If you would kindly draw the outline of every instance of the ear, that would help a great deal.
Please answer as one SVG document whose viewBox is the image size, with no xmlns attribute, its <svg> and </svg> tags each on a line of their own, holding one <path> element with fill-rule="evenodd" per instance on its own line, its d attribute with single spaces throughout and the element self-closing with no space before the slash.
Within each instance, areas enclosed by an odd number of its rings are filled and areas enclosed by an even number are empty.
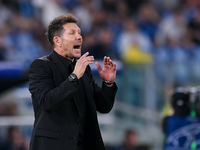
<svg viewBox="0 0 200 150">
<path fill-rule="evenodd" d="M 55 47 L 61 47 L 62 45 L 62 43 L 61 45 L 62 41 L 60 37 L 59 36 L 55 36 L 53 39 L 53 41 L 55 45 Z"/>
</svg>

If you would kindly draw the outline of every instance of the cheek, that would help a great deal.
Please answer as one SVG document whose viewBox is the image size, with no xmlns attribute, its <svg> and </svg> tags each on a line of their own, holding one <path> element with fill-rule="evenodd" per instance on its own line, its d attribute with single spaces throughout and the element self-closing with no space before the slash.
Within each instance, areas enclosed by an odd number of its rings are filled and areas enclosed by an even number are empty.
<svg viewBox="0 0 200 150">
<path fill-rule="evenodd" d="M 73 43 L 68 41 L 64 41 L 63 44 L 63 45 L 65 49 L 65 50 L 69 51 L 69 50 L 73 49 Z"/>
<path fill-rule="evenodd" d="M 68 36 L 64 36 L 66 37 L 63 37 L 63 42 L 67 44 L 68 45 L 70 45 L 74 43 L 73 37 Z"/>
</svg>

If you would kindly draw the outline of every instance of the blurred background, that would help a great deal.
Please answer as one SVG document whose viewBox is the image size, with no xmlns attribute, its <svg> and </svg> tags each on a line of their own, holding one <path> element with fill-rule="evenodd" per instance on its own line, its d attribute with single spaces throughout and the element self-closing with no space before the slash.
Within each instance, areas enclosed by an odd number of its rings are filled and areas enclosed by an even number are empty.
<svg viewBox="0 0 200 150">
<path fill-rule="evenodd" d="M 112 150 L 126 150 L 120 149 L 120 145 L 127 143 L 141 146 L 136 150 L 162 150 L 166 136 L 163 131 L 162 124 L 165 117 L 173 114 L 174 111 L 171 105 L 171 97 L 177 87 L 195 87 L 199 85 L 200 81 L 200 0 L 0 0 L 0 149 L 3 150 L 16 150 L 27 150 L 28 147 L 34 119 L 31 98 L 28 89 L 28 72 L 30 64 L 34 59 L 50 53 L 52 49 L 44 34 L 46 27 L 52 19 L 60 15 L 71 13 L 75 15 L 79 20 L 78 24 L 82 31 L 83 41 L 82 53 L 88 51 L 94 56 L 96 61 L 102 62 L 104 56 L 110 56 L 113 61 L 117 63 L 117 75 L 116 82 L 119 88 L 116 97 L 116 102 L 112 111 L 107 115 L 98 114 L 99 121 L 102 134 L 107 149 Z M 91 65 L 93 75 L 97 83 L 101 84 L 101 80 L 94 65 Z"/>
</svg>

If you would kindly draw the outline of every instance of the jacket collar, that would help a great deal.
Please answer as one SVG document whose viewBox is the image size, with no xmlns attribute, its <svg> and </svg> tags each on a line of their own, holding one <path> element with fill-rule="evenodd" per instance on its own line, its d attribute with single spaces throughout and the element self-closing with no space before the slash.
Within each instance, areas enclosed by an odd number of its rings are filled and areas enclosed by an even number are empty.
<svg viewBox="0 0 200 150">
<path fill-rule="evenodd" d="M 67 79 L 68 75 L 69 77 L 69 72 L 67 68 L 66 70 L 66 65 L 64 65 L 64 64 L 61 60 L 58 55 L 60 54 L 57 54 L 53 49 L 49 56 L 51 60 L 52 60 L 55 65 L 56 63 L 56 65 L 59 69 L 64 79 Z M 67 64 L 69 67 L 70 62 L 69 60 L 69 64 Z"/>
<path fill-rule="evenodd" d="M 70 59 L 68 62 L 69 63 L 64 64 L 59 57 L 59 55 L 60 54 L 56 53 L 53 49 L 49 56 L 51 60 L 52 60 L 55 65 L 56 63 L 56 65 L 59 69 L 64 79 L 67 79 L 69 75 L 70 74 L 69 69 L 66 68 L 67 65 L 69 68 L 70 63 Z M 85 85 L 87 85 L 87 82 L 90 81 L 89 76 L 85 75 L 87 74 L 85 72 L 84 75 L 82 77 Z"/>
</svg>

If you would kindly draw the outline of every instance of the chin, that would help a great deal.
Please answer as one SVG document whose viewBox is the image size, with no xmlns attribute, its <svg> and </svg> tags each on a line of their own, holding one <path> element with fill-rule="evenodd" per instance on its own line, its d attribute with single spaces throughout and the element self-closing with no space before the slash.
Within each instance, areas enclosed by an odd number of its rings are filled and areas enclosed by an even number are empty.
<svg viewBox="0 0 200 150">
<path fill-rule="evenodd" d="M 74 58 L 80 58 L 81 56 L 81 54 L 77 54 L 79 55 L 74 55 Z"/>
</svg>

